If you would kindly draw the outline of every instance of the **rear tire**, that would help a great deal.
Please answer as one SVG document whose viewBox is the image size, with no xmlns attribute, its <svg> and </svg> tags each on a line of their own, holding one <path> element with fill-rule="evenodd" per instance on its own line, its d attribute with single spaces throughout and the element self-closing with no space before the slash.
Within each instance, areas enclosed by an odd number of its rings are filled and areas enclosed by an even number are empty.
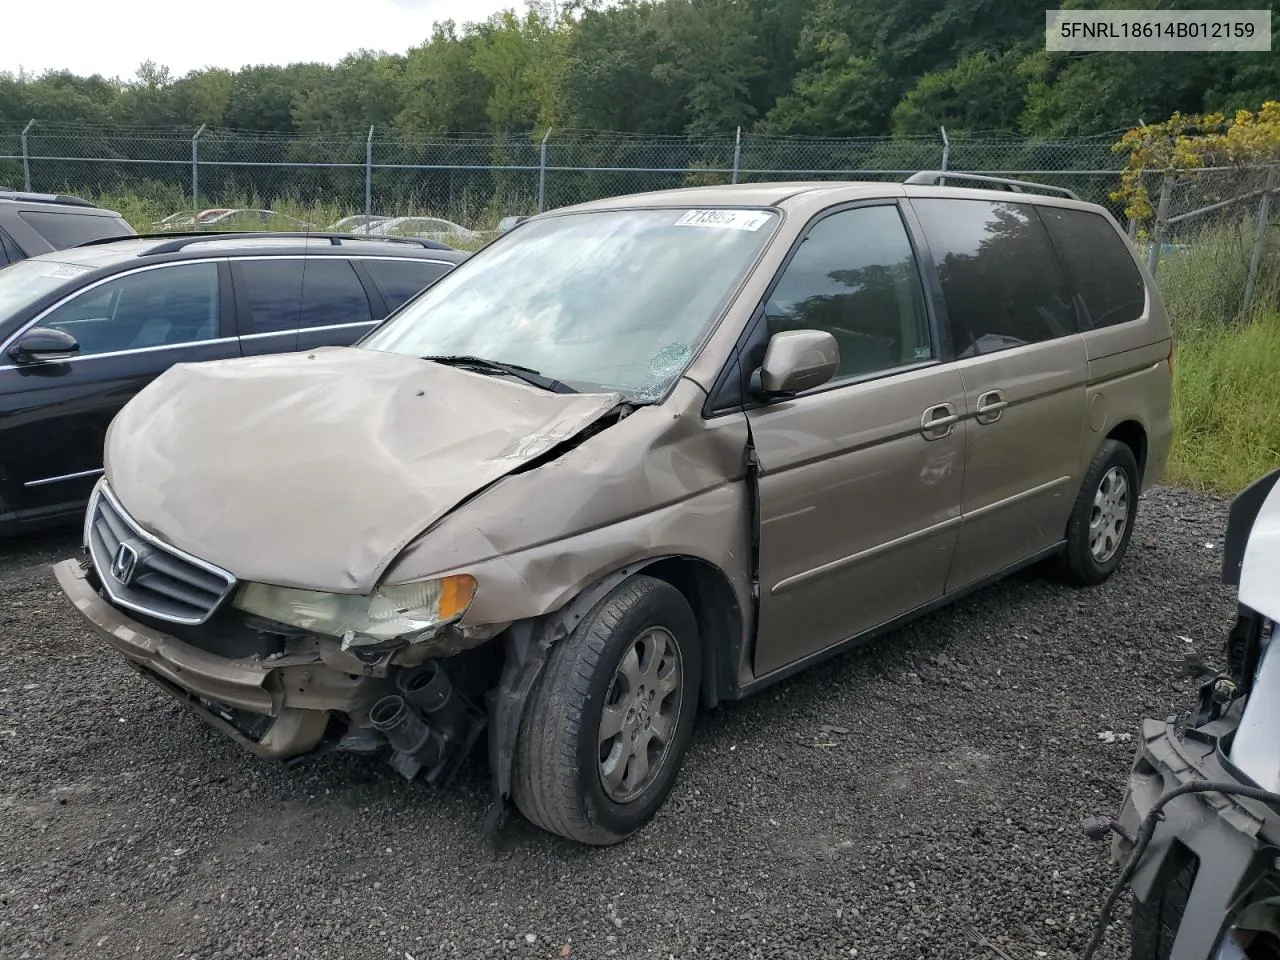
<svg viewBox="0 0 1280 960">
<path fill-rule="evenodd" d="M 1066 534 L 1066 549 L 1061 559 L 1061 571 L 1070 582 L 1083 586 L 1097 585 L 1109 579 L 1123 560 L 1132 537 L 1141 479 L 1133 452 L 1128 446 L 1109 438 L 1103 442 L 1087 470 L 1068 522 Z"/>
<path fill-rule="evenodd" d="M 683 595 L 666 582 L 640 574 L 623 582 L 594 608 L 569 636 L 553 648 L 520 725 L 512 787 L 515 804 L 529 820 L 546 830 L 586 844 L 607 845 L 619 842 L 644 826 L 664 802 L 674 782 L 690 740 L 700 686 L 700 644 L 695 617 Z"/>
</svg>

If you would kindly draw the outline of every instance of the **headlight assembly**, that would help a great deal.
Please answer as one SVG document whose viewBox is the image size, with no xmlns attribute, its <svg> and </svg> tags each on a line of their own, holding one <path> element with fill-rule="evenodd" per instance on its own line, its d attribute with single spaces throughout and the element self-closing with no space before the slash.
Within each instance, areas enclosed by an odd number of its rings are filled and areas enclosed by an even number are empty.
<svg viewBox="0 0 1280 960">
<path fill-rule="evenodd" d="M 413 642 L 433 633 L 438 628 L 458 620 L 465 614 L 476 594 L 477 585 L 473 576 L 462 574 L 443 578 L 381 587 L 369 595 L 344 595 L 252 583 L 245 583 L 232 602 L 237 608 L 270 620 L 341 638 L 344 647 L 377 645 L 399 638 Z"/>
</svg>

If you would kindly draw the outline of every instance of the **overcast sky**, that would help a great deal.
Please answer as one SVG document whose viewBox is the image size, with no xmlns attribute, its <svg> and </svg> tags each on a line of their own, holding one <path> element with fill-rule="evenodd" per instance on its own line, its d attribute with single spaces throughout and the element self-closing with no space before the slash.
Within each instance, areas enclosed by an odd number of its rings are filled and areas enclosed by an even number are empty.
<svg viewBox="0 0 1280 960">
<path fill-rule="evenodd" d="M 150 59 L 169 67 L 175 77 L 209 65 L 233 69 L 250 64 L 283 64 L 301 61 L 335 62 L 346 54 L 364 48 L 401 53 L 429 37 L 433 20 L 480 21 L 504 7 L 524 11 L 524 0 L 322 0 L 220 0 L 199 5 L 186 0 L 60 0 L 56 4 L 56 29 L 36 26 L 35 7 L 28 8 L 27 29 L 0 28 L 0 71 L 39 73 L 47 69 L 68 69 L 79 75 L 97 74 L 132 79 L 142 61 Z"/>
</svg>

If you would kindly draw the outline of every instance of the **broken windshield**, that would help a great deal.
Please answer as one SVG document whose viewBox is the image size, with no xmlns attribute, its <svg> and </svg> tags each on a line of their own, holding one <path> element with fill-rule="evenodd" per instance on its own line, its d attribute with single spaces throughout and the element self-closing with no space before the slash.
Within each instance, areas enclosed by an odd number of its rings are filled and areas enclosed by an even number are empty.
<svg viewBox="0 0 1280 960">
<path fill-rule="evenodd" d="M 662 397 L 684 370 L 726 302 L 771 235 L 778 216 L 771 211 L 736 209 L 651 209 L 572 213 L 529 222 L 441 279 L 359 344 L 366 348 L 421 357 L 464 355 L 530 368 L 581 391 L 615 391 L 642 403 Z"/>
</svg>

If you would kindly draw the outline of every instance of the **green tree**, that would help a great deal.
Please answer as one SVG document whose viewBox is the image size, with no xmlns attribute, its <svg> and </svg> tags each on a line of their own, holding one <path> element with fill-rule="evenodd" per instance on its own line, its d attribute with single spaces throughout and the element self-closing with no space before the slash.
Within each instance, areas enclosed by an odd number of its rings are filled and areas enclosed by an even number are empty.
<svg viewBox="0 0 1280 960">
<path fill-rule="evenodd" d="M 469 33 L 460 36 L 454 21 L 450 20 L 435 25 L 430 39 L 422 45 L 409 50 L 402 76 L 402 107 L 396 118 L 397 124 L 407 132 L 434 133 L 483 131 L 488 127 L 486 109 L 491 90 L 490 80 L 476 69 L 473 62 L 476 45 L 476 35 Z"/>
<path fill-rule="evenodd" d="M 659 10 L 660 61 L 653 68 L 654 78 L 680 92 L 688 113 L 687 132 L 693 135 L 724 134 L 753 120 L 758 112 L 749 98 L 753 83 L 762 78 L 765 61 L 760 54 L 751 9 L 744 0 L 666 0 Z"/>
<path fill-rule="evenodd" d="M 1016 71 L 1023 55 L 1016 47 L 998 56 L 983 50 L 966 56 L 951 68 L 925 74 L 896 105 L 892 112 L 892 130 L 896 136 L 935 134 L 942 125 L 956 132 L 991 129 L 1015 130 L 1025 103 L 1026 84 Z"/>
<path fill-rule="evenodd" d="M 388 126 L 394 123 L 402 107 L 406 58 L 365 50 L 344 57 L 332 70 L 317 75 L 314 86 L 300 90 L 294 96 L 292 111 L 294 126 L 302 131 L 349 131 L 371 125 Z"/>
</svg>

